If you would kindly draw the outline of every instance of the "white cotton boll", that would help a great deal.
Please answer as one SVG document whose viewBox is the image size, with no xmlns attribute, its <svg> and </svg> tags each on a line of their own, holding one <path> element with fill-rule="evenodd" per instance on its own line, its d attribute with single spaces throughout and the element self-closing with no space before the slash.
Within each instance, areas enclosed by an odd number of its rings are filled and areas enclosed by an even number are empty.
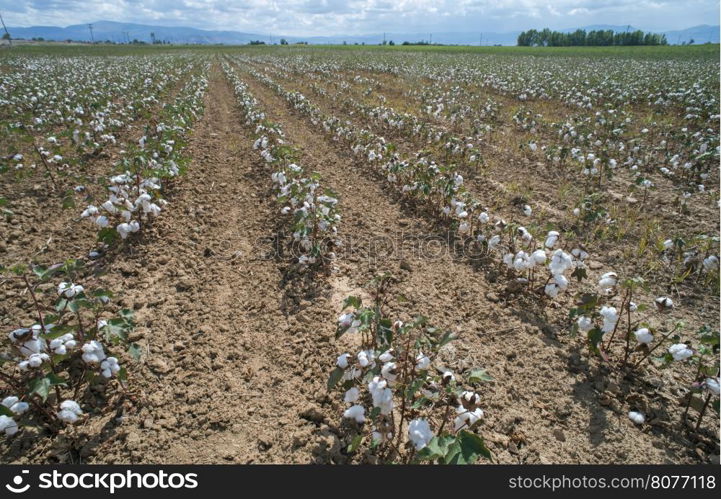
<svg viewBox="0 0 721 499">
<path fill-rule="evenodd" d="M 374 357 L 374 353 L 371 349 L 366 351 L 359 352 L 357 356 L 358 362 L 361 367 L 367 367 L 373 363 Z"/>
<path fill-rule="evenodd" d="M 523 207 L 523 211 L 524 215 L 530 217 L 532 214 L 532 208 L 528 205 L 524 205 Z"/>
<path fill-rule="evenodd" d="M 719 378 L 707 378 L 704 383 L 704 386 L 711 392 L 717 396 L 719 396 L 720 392 Z"/>
<path fill-rule="evenodd" d="M 346 353 L 340 355 L 337 359 L 336 365 L 342 369 L 346 369 L 348 367 L 349 363 L 350 354 Z"/>
<path fill-rule="evenodd" d="M 608 333 L 614 330 L 619 317 L 616 307 L 607 306 L 603 306 L 599 313 L 603 318 L 603 322 L 602 329 L 603 333 Z"/>
<path fill-rule="evenodd" d="M 601 276 L 598 283 L 599 287 L 603 290 L 608 290 L 616 286 L 618 281 L 618 277 L 616 273 L 612 272 L 609 272 Z"/>
<path fill-rule="evenodd" d="M 57 413 L 57 417 L 62 421 L 70 424 L 75 423 L 78 419 L 78 415 L 75 413 L 69 410 L 62 410 Z"/>
<path fill-rule="evenodd" d="M 471 411 L 468 410 L 461 405 L 456 408 L 458 416 L 454 419 L 454 431 L 457 431 L 463 428 L 470 428 L 478 421 L 483 417 L 484 413 L 479 407 Z"/>
<path fill-rule="evenodd" d="M 636 424 L 639 425 L 643 424 L 645 421 L 645 417 L 642 413 L 635 411 L 630 411 L 628 414 L 629 419 Z"/>
<path fill-rule="evenodd" d="M 501 237 L 499 235 L 495 235 L 490 238 L 488 242 L 488 246 L 489 250 L 493 250 L 497 248 L 501 241 Z"/>
<path fill-rule="evenodd" d="M 670 298 L 666 297 L 657 297 L 655 301 L 656 306 L 659 311 L 669 311 L 674 308 L 674 303 Z"/>
<path fill-rule="evenodd" d="M 104 352 L 102 344 L 95 340 L 93 340 L 82 345 L 82 351 L 83 353 L 82 357 L 83 361 L 89 364 L 98 364 L 105 360 L 106 356 Z"/>
<path fill-rule="evenodd" d="M 652 333 L 650 333 L 649 329 L 645 328 L 641 328 L 633 332 L 638 342 L 644 344 L 649 344 L 653 341 L 654 337 Z"/>
<path fill-rule="evenodd" d="M 579 217 L 581 213 L 580 209 L 578 208 L 574 208 L 572 211 L 573 215 L 577 217 Z"/>
<path fill-rule="evenodd" d="M 9 396 L 5 398 L 0 403 L 0 404 L 8 408 L 12 407 L 15 404 L 19 401 L 19 398 L 15 396 Z"/>
<path fill-rule="evenodd" d="M 419 370 L 426 370 L 430 366 L 431 362 L 430 358 L 425 355 L 421 352 L 416 356 L 416 368 Z"/>
<path fill-rule="evenodd" d="M 26 402 L 16 402 L 16 403 L 9 407 L 9 408 L 13 413 L 17 415 L 21 415 L 28 411 L 29 409 L 29 404 Z"/>
<path fill-rule="evenodd" d="M 556 231 L 549 231 L 545 242 L 545 247 L 549 248 L 553 248 L 556 244 L 558 240 L 560 234 Z"/>
<path fill-rule="evenodd" d="M 360 393 L 358 388 L 356 387 L 352 387 L 344 393 L 344 402 L 349 403 L 355 403 L 359 398 Z"/>
<path fill-rule="evenodd" d="M 82 212 L 81 217 L 85 218 L 91 216 L 98 215 L 98 208 L 92 205 L 90 205 Z"/>
<path fill-rule="evenodd" d="M 425 419 L 418 418 L 410 421 L 408 429 L 408 438 L 418 451 L 425 448 L 434 436 L 429 424 Z"/>
<path fill-rule="evenodd" d="M 554 280 L 560 290 L 566 290 L 569 284 L 569 282 L 567 278 L 562 274 L 558 274 L 554 276 Z"/>
<path fill-rule="evenodd" d="M 391 352 L 391 350 L 384 351 L 378 358 L 381 362 L 385 363 L 389 362 L 393 360 L 393 356 Z"/>
<path fill-rule="evenodd" d="M 364 423 L 365 419 L 365 408 L 359 405 L 354 405 L 349 408 L 343 413 L 343 417 L 347 419 L 352 419 L 356 421 L 356 422 L 360 424 Z"/>
<path fill-rule="evenodd" d="M 636 312 L 638 309 L 638 307 L 636 303 L 634 302 L 629 302 L 628 306 L 630 312 Z"/>
<path fill-rule="evenodd" d="M 544 250 L 540 249 L 535 251 L 531 254 L 531 258 L 535 264 L 539 264 L 540 265 L 545 264 L 547 257 L 546 253 Z"/>
<path fill-rule="evenodd" d="M 508 253 L 503 256 L 503 263 L 510 268 L 512 268 L 514 264 L 514 256 L 512 253 Z"/>
<path fill-rule="evenodd" d="M 478 219 L 481 223 L 488 223 L 490 219 L 490 218 L 488 214 L 489 213 L 483 212 L 479 214 Z"/>
<path fill-rule="evenodd" d="M 593 322 L 591 318 L 585 316 L 581 316 L 577 321 L 578 330 L 585 333 L 589 332 L 594 326 Z"/>
<path fill-rule="evenodd" d="M 666 250 L 671 249 L 673 246 L 674 245 L 673 240 L 669 239 L 668 239 L 663 242 L 663 248 Z"/>
<path fill-rule="evenodd" d="M 4 415 L 0 415 L 0 431 L 4 432 L 6 436 L 13 436 L 19 429 L 17 424 L 15 420 L 8 416 Z"/>
<path fill-rule="evenodd" d="M 686 344 L 680 343 L 679 344 L 675 344 L 669 347 L 668 351 L 672 356 L 675 361 L 681 361 L 685 360 L 689 358 L 694 354 L 693 350 L 689 348 Z"/>
<path fill-rule="evenodd" d="M 110 223 L 108 218 L 102 215 L 97 217 L 94 221 L 94 222 L 98 227 L 103 228 L 107 227 Z"/>
<path fill-rule="evenodd" d="M 392 362 L 388 362 L 383 365 L 381 371 L 381 375 L 387 380 L 391 382 L 396 380 L 397 376 L 396 371 L 396 364 Z"/>
<path fill-rule="evenodd" d="M 111 378 L 113 374 L 117 374 L 121 369 L 116 357 L 109 357 L 102 361 L 100 365 L 101 373 L 105 378 Z"/>
<path fill-rule="evenodd" d="M 573 266 L 573 261 L 572 256 L 560 249 L 558 249 L 553 253 L 549 267 L 550 272 L 554 275 L 562 274 Z"/>
<path fill-rule="evenodd" d="M 551 282 L 546 285 L 544 289 L 545 294 L 551 298 L 556 298 L 559 293 L 560 289 L 559 288 L 555 282 Z"/>
<path fill-rule="evenodd" d="M 719 261 L 718 257 L 714 255 L 711 255 L 709 256 L 703 260 L 703 266 L 706 271 L 709 272 L 719 267 Z"/>
</svg>

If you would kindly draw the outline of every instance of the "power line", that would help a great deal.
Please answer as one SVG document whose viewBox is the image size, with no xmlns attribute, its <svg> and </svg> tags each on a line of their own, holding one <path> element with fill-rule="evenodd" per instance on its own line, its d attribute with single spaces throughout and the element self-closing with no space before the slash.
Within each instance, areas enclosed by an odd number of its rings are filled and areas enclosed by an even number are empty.
<svg viewBox="0 0 721 499">
<path fill-rule="evenodd" d="M 95 43 L 94 40 L 93 30 L 93 26 L 92 24 L 88 24 L 89 32 L 90 30 L 91 40 L 93 44 Z"/>
<path fill-rule="evenodd" d="M 8 31 L 1 14 L 0 15 L 0 21 L 7 36 L 7 37 L 10 47 L 12 47 L 12 41 L 11 36 Z"/>
</svg>

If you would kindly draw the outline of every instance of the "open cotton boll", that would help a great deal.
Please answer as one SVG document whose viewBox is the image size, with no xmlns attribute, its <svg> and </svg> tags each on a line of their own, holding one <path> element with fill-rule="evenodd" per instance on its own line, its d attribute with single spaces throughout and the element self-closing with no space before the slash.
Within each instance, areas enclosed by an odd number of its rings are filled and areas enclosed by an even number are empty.
<svg viewBox="0 0 721 499">
<path fill-rule="evenodd" d="M 662 312 L 672 310 L 674 306 L 673 302 L 670 298 L 666 297 L 659 297 L 655 299 L 655 303 L 658 310 Z"/>
<path fill-rule="evenodd" d="M 641 328 L 633 332 L 638 342 L 642 344 L 648 344 L 652 342 L 654 338 L 653 334 L 646 328 Z"/>
<path fill-rule="evenodd" d="M 408 429 L 408 438 L 418 451 L 425 448 L 434 436 L 429 424 L 425 419 L 418 418 L 410 421 Z"/>
<path fill-rule="evenodd" d="M 367 367 L 374 363 L 374 352 L 371 350 L 366 350 L 358 353 L 357 358 L 358 362 L 361 367 Z"/>
<path fill-rule="evenodd" d="M 602 275 L 598 283 L 599 287 L 603 290 L 609 290 L 616 286 L 618 281 L 618 277 L 616 273 L 612 272 L 609 272 Z"/>
<path fill-rule="evenodd" d="M 396 368 L 398 368 L 394 362 L 388 362 L 383 365 L 381 371 L 381 375 L 387 380 L 391 382 L 395 381 L 397 378 Z"/>
<path fill-rule="evenodd" d="M 688 345 L 681 343 L 675 344 L 669 347 L 668 351 L 672 356 L 675 361 L 681 361 L 685 360 L 689 358 L 694 354 L 693 350 L 688 347 Z"/>
<path fill-rule="evenodd" d="M 560 289 L 556 283 L 554 282 L 549 282 L 544 288 L 544 293 L 551 298 L 556 298 L 560 291 Z"/>
<path fill-rule="evenodd" d="M 4 415 L 0 415 L 0 431 L 4 432 L 7 437 L 13 436 L 19 429 L 17 424 L 15 420 L 8 416 Z"/>
<path fill-rule="evenodd" d="M 419 370 L 426 370 L 430 366 L 431 362 L 430 358 L 425 355 L 421 352 L 416 356 L 416 363 L 417 361 L 416 368 Z"/>
<path fill-rule="evenodd" d="M 352 387 L 344 393 L 344 402 L 349 403 L 355 403 L 359 398 L 360 393 L 358 388 L 356 387 Z"/>
<path fill-rule="evenodd" d="M 470 428 L 483 417 L 484 413 L 479 407 L 473 410 L 468 410 L 461 405 L 457 407 L 457 416 L 454 421 L 454 431 L 457 431 L 463 428 Z"/>
<path fill-rule="evenodd" d="M 548 248 L 553 248 L 556 244 L 558 240 L 560 234 L 556 231 L 549 231 L 544 245 Z"/>
<path fill-rule="evenodd" d="M 603 318 L 603 322 L 602 329 L 603 333 L 608 333 L 613 331 L 619 318 L 617 310 L 615 307 L 607 306 L 603 306 L 599 313 Z"/>
<path fill-rule="evenodd" d="M 343 417 L 347 419 L 352 419 L 356 421 L 356 422 L 360 424 L 364 423 L 365 419 L 365 408 L 360 405 L 354 405 L 349 408 L 343 413 Z"/>
<path fill-rule="evenodd" d="M 578 330 L 585 333 L 589 332 L 594 326 L 593 321 L 591 318 L 584 316 L 580 316 L 577 321 Z"/>
<path fill-rule="evenodd" d="M 61 282 L 58 286 L 57 294 L 66 298 L 72 298 L 79 294 L 83 292 L 84 290 L 83 286 L 79 285 L 76 285 L 72 283 L 65 282 Z"/>
<path fill-rule="evenodd" d="M 720 392 L 719 378 L 707 378 L 704 382 L 704 387 L 717 396 L 719 396 Z"/>
<path fill-rule="evenodd" d="M 703 260 L 703 266 L 705 271 L 709 272 L 716 269 L 719 265 L 719 261 L 718 257 L 714 255 L 709 256 Z"/>
<path fill-rule="evenodd" d="M 121 368 L 118 361 L 116 357 L 107 357 L 107 359 L 103 360 L 100 365 L 101 373 L 105 378 L 111 378 L 113 374 L 117 374 Z"/>
<path fill-rule="evenodd" d="M 573 266 L 573 261 L 572 256 L 560 249 L 558 249 L 553 253 L 549 267 L 550 272 L 554 275 L 562 274 Z"/>
<path fill-rule="evenodd" d="M 531 254 L 531 258 L 535 264 L 539 264 L 540 265 L 545 264 L 547 257 L 546 253 L 543 249 L 538 249 Z"/>
<path fill-rule="evenodd" d="M 642 413 L 635 411 L 630 411 L 628 414 L 629 419 L 635 423 L 635 424 L 640 425 L 644 423 L 645 421 L 645 417 Z"/>
<path fill-rule="evenodd" d="M 336 365 L 342 369 L 346 369 L 348 367 L 349 363 L 350 354 L 346 353 L 340 355 L 337 359 Z"/>
<path fill-rule="evenodd" d="M 91 341 L 84 344 L 81 349 L 83 353 L 82 356 L 83 361 L 89 364 L 100 364 L 106 357 L 102 344 L 95 340 L 91 340 Z"/>
</svg>

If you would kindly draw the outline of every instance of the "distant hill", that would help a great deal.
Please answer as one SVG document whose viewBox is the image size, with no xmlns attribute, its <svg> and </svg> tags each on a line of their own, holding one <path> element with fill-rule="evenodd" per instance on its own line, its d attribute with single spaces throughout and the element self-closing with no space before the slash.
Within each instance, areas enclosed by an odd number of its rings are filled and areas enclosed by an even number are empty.
<svg viewBox="0 0 721 499">
<path fill-rule="evenodd" d="M 306 37 L 275 35 L 227 31 L 202 30 L 188 27 L 169 27 L 107 21 L 99 21 L 92 24 L 93 37 L 97 41 L 109 41 L 119 43 L 135 40 L 149 42 L 153 32 L 156 40 L 187 44 L 246 44 L 253 40 L 259 40 L 269 43 L 278 43 L 282 37 L 290 43 L 303 41 L 313 44 L 340 44 L 344 42 L 351 44 L 380 44 L 384 38 L 384 34 L 318 36 Z M 399 44 L 403 42 L 431 41 L 435 43 L 467 45 L 515 45 L 519 31 L 475 33 L 471 32 L 409 33 L 385 33 L 385 39 Z M 82 24 L 63 27 L 47 26 L 21 27 L 8 27 L 12 37 L 28 39 L 41 37 L 46 40 L 61 41 L 65 40 L 82 41 L 91 41 L 91 33 L 87 24 Z M 697 45 L 708 42 L 719 43 L 719 26 L 700 25 L 682 30 L 664 32 L 670 44 L 686 43 L 693 39 Z M 616 31 L 637 30 L 634 26 L 605 25 L 592 25 L 580 28 L 587 31 L 603 29 Z M 570 28 L 561 31 L 569 32 L 579 28 Z"/>
</svg>

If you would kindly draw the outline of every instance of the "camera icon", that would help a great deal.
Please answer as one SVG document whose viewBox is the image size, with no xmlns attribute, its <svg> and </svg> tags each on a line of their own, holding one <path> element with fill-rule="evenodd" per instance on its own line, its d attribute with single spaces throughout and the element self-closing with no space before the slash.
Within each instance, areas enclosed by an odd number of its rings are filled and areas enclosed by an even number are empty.
<svg viewBox="0 0 721 499">
<path fill-rule="evenodd" d="M 24 480 L 23 474 L 29 474 L 29 470 L 22 470 L 20 475 L 16 475 L 12 480 L 13 485 L 9 484 L 6 484 L 6 488 L 11 492 L 16 493 L 24 493 L 30 488 L 30 484 L 22 485 Z"/>
</svg>

